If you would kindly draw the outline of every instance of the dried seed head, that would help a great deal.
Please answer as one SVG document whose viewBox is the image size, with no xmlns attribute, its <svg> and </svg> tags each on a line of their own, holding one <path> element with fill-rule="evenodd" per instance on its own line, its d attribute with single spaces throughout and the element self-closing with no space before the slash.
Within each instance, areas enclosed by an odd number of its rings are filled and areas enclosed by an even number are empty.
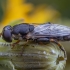
<svg viewBox="0 0 70 70">
<path fill-rule="evenodd" d="M 13 62 L 16 68 L 21 68 L 25 70 L 27 69 L 28 70 L 63 70 L 65 67 L 66 62 L 66 58 L 64 57 L 64 53 L 57 45 L 52 43 L 43 45 L 32 43 L 28 44 L 23 46 L 22 45 L 23 49 L 22 48 L 23 52 L 21 51 L 22 52 L 22 56 L 19 56 L 19 55 L 16 57 L 12 58 L 12 62 Z M 13 53 L 17 52 L 17 53 L 20 51 L 14 51 Z"/>
<path fill-rule="evenodd" d="M 27 70 L 25 69 L 30 70 L 63 70 L 64 69 L 66 64 L 66 60 L 67 60 L 65 56 L 64 58 L 64 53 L 57 45 L 53 43 L 47 44 L 42 44 L 32 43 L 28 43 L 25 45 L 20 45 L 24 43 L 20 43 L 18 46 L 17 44 L 15 48 L 11 50 L 12 49 L 7 49 L 11 47 L 8 43 L 4 44 L 6 43 L 0 43 L 0 49 L 1 53 L 0 51 L 0 57 L 11 59 L 13 64 L 14 64 L 14 68 L 15 67 L 18 69 L 22 69 Z M 1 51 L 4 50 L 4 52 Z"/>
</svg>

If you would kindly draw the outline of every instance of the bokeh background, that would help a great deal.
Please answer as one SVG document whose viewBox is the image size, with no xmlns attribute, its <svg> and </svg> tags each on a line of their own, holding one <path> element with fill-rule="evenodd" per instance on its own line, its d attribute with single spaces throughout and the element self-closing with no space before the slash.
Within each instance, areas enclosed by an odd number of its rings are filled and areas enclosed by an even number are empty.
<svg viewBox="0 0 70 70">
<path fill-rule="evenodd" d="M 41 24 L 46 22 L 50 22 L 64 25 L 70 26 L 70 0 L 0 0 L 0 31 L 1 31 L 3 27 L 9 24 L 11 25 L 11 21 L 22 19 L 24 19 L 24 22 L 37 24 Z M 68 58 L 67 60 L 67 64 L 65 70 L 70 70 L 70 42 L 61 42 L 65 49 L 66 49 Z"/>
</svg>

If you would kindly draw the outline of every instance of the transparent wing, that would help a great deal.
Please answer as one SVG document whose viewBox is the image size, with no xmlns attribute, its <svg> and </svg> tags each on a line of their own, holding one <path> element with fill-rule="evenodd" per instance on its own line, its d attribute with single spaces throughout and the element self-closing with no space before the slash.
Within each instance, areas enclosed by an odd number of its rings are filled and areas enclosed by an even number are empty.
<svg viewBox="0 0 70 70">
<path fill-rule="evenodd" d="M 45 24 L 39 25 L 35 27 L 33 34 L 34 35 L 40 35 L 53 36 L 63 36 L 70 35 L 70 27 L 62 25 L 56 24 L 51 24 L 47 23 Z"/>
</svg>

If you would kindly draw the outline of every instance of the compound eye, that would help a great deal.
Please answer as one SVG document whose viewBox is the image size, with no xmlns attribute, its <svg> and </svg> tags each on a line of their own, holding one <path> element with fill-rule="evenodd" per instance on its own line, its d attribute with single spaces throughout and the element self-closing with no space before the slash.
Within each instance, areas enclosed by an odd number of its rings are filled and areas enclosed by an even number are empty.
<svg viewBox="0 0 70 70">
<path fill-rule="evenodd" d="M 34 26 L 33 25 L 29 25 L 29 30 L 31 33 L 34 29 Z"/>
<path fill-rule="evenodd" d="M 7 31 L 4 31 L 2 35 L 3 39 L 8 42 L 12 42 L 12 37 L 11 39 L 12 35 L 11 32 Z"/>
<path fill-rule="evenodd" d="M 11 27 L 6 26 L 3 30 L 2 34 L 2 38 L 6 41 L 8 42 L 12 42 L 12 34 L 10 28 Z"/>
</svg>

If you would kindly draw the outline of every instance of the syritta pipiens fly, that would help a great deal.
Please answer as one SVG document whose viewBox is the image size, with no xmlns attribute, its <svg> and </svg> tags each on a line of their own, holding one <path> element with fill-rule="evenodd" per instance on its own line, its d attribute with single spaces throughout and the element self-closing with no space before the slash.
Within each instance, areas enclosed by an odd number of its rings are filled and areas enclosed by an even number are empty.
<svg viewBox="0 0 70 70">
<path fill-rule="evenodd" d="M 64 49 L 58 42 L 59 41 L 69 41 L 70 39 L 70 27 L 58 24 L 53 24 L 49 22 L 47 23 L 35 26 L 33 25 L 31 25 L 27 23 L 23 23 L 16 25 L 12 27 L 9 25 L 4 27 L 2 33 L 2 37 L 5 41 L 10 42 L 12 42 L 12 38 L 17 39 L 15 40 L 19 40 L 17 42 L 13 44 L 13 45 L 19 42 L 21 37 L 23 40 L 25 39 L 29 41 L 30 40 L 32 40 L 36 42 L 47 42 L 45 43 L 53 42 L 57 44 L 64 53 L 66 57 L 66 53 Z"/>
</svg>

